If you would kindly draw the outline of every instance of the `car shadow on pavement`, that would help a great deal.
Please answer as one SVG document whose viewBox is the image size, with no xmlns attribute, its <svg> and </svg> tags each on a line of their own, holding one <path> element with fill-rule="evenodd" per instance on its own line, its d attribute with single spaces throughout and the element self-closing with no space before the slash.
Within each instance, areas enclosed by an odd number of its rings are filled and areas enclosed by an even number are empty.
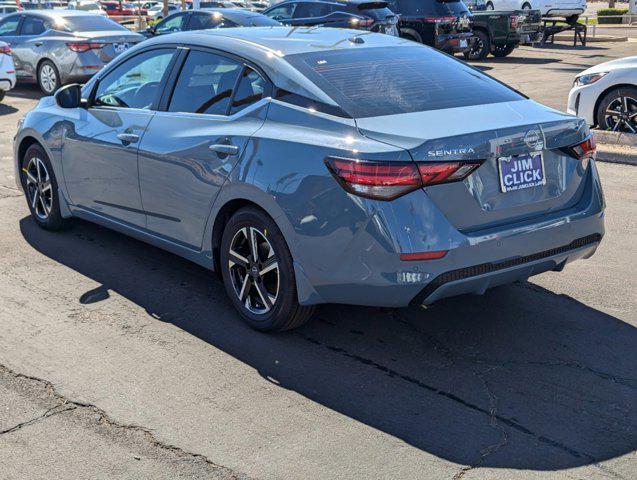
<svg viewBox="0 0 637 480">
<path fill-rule="evenodd" d="M 332 305 L 319 307 L 312 323 L 292 333 L 269 335 L 249 330 L 234 312 L 221 284 L 211 272 L 168 253 L 103 228 L 80 221 L 70 230 L 58 234 L 41 231 L 28 216 L 20 221 L 21 234 L 32 247 L 49 258 L 101 284 L 90 292 L 78 292 L 78 304 L 98 304 L 113 291 L 145 309 L 157 321 L 169 322 L 256 369 L 264 379 L 441 458 L 464 465 L 549 471 L 593 464 L 632 452 L 637 448 L 637 331 L 633 326 L 564 295 L 559 295 L 528 282 L 495 289 L 481 297 L 467 296 L 443 301 L 429 309 L 385 309 Z"/>
<path fill-rule="evenodd" d="M 17 109 L 12 106 L 0 103 L 0 116 L 12 114 L 17 112 L 19 110 Z"/>
<path fill-rule="evenodd" d="M 45 96 L 36 84 L 19 84 L 15 89 L 11 90 L 6 93 L 7 97 L 21 98 L 25 99 L 38 100 Z"/>
</svg>

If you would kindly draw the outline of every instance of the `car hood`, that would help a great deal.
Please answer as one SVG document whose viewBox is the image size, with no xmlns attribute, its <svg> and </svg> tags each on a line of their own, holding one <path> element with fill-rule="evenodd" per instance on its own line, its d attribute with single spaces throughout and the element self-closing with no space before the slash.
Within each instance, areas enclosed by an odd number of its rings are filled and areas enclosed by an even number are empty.
<svg viewBox="0 0 637 480">
<path fill-rule="evenodd" d="M 534 131 L 533 136 L 539 136 L 544 148 L 557 148 L 578 143 L 589 131 L 583 120 L 544 106 L 532 100 L 519 100 L 519 101 L 410 113 L 380 117 L 356 118 L 356 125 L 363 135 L 410 151 L 414 160 L 458 160 L 476 158 L 487 158 L 499 155 L 513 155 L 529 149 L 524 139 L 528 133 Z"/>
<path fill-rule="evenodd" d="M 596 73 L 603 72 L 607 72 L 620 69 L 635 69 L 635 80 L 637 84 L 637 56 L 632 56 L 619 59 L 613 60 L 599 64 L 581 72 L 578 76 L 580 75 Z"/>
</svg>

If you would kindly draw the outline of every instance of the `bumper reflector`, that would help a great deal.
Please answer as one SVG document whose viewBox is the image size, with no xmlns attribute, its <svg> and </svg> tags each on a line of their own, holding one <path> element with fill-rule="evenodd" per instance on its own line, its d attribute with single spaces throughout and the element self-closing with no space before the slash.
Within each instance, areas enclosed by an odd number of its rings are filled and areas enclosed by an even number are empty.
<svg viewBox="0 0 637 480">
<path fill-rule="evenodd" d="M 400 261 L 410 261 L 427 260 L 438 259 L 442 258 L 447 254 L 448 250 L 444 250 L 440 251 L 435 251 L 415 253 L 400 254 Z"/>
</svg>

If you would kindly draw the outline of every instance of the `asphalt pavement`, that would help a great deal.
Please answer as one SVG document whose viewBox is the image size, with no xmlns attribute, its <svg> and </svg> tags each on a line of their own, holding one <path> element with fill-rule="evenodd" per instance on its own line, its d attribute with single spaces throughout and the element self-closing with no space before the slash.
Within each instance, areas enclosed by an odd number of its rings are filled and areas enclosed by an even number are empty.
<svg viewBox="0 0 637 480">
<path fill-rule="evenodd" d="M 637 438 L 637 262 L 635 208 L 637 204 L 637 169 L 628 165 L 598 164 L 607 199 L 606 235 L 595 257 L 569 265 L 562 273 L 545 273 L 526 282 L 494 289 L 483 295 L 447 299 L 428 309 L 383 309 L 333 305 L 319 307 L 312 323 L 295 332 L 273 336 L 254 332 L 242 324 L 215 275 L 178 257 L 95 225 L 78 221 L 72 229 L 57 234 L 37 229 L 13 180 L 11 142 L 17 120 L 40 97 L 33 87 L 12 91 L 0 108 L 0 427 L 0 477 L 8 479 L 157 478 L 368 479 L 635 478 Z M 482 62 L 479 66 L 540 101 L 563 110 L 573 74 L 608 57 L 625 55 L 627 45 L 581 49 L 521 49 L 505 60 Z"/>
</svg>

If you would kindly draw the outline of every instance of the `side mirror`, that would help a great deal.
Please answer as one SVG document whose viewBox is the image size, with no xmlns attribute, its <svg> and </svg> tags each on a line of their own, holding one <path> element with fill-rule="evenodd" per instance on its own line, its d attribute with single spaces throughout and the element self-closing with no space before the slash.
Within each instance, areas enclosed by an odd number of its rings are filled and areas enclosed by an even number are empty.
<svg viewBox="0 0 637 480">
<path fill-rule="evenodd" d="M 81 96 L 81 85 L 77 84 L 70 84 L 60 88 L 55 94 L 54 97 L 58 106 L 62 108 L 80 108 L 83 104 Z"/>
</svg>

